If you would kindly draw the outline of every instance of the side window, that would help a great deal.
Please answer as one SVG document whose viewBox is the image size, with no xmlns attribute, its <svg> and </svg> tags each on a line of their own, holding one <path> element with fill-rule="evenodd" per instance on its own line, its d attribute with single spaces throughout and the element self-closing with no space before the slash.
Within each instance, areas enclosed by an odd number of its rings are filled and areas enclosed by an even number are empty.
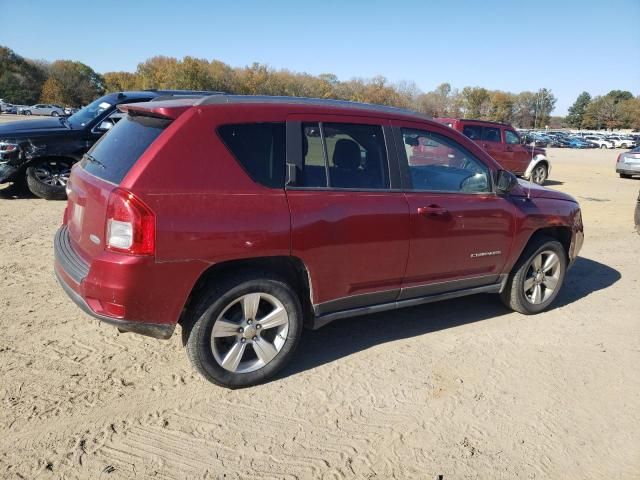
<svg viewBox="0 0 640 480">
<path fill-rule="evenodd" d="M 377 125 L 369 125 L 330 123 L 304 123 L 303 127 L 303 185 L 311 187 L 324 186 L 332 188 L 357 189 L 389 189 L 389 179 L 387 155 L 382 127 Z"/>
<path fill-rule="evenodd" d="M 218 128 L 218 133 L 226 145 L 254 181 L 267 187 L 276 188 L 283 188 L 284 184 L 285 162 L 285 150 L 286 146 L 285 135 L 285 123 L 254 123 L 250 124 L 225 125 Z"/>
<path fill-rule="evenodd" d="M 506 144 L 512 144 L 510 145 L 516 144 L 520 144 L 520 139 L 516 133 L 510 130 L 504 130 L 505 136 L 505 140 Z"/>
<path fill-rule="evenodd" d="M 482 127 L 473 125 L 467 125 L 463 127 L 463 134 L 472 140 L 480 140 L 482 135 Z"/>
<path fill-rule="evenodd" d="M 488 168 L 463 147 L 447 137 L 433 132 L 403 128 L 402 134 L 413 190 L 425 191 L 475 193 L 490 191 L 490 173 Z"/>
<path fill-rule="evenodd" d="M 327 181 L 325 159 L 323 145 L 320 129 L 320 123 L 302 123 L 302 130 L 303 154 L 303 178 L 301 184 L 308 187 L 327 187 Z"/>
<path fill-rule="evenodd" d="M 500 132 L 500 128 L 490 127 L 482 127 L 482 136 L 481 141 L 497 142 L 501 142 Z"/>
</svg>

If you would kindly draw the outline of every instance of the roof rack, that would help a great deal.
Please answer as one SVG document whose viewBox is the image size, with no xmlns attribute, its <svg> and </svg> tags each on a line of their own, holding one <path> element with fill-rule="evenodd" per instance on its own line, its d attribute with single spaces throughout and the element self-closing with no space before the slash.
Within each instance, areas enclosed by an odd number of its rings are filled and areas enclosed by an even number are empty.
<svg viewBox="0 0 640 480">
<path fill-rule="evenodd" d="M 235 104 L 242 104 L 261 103 L 299 105 L 320 106 L 325 106 L 364 110 L 374 112 L 417 117 L 431 120 L 432 118 L 416 111 L 395 107 L 356 102 L 343 100 L 311 98 L 305 97 L 272 96 L 246 95 L 228 95 L 220 95 L 206 96 L 196 104 L 203 106 L 208 105 Z"/>
</svg>

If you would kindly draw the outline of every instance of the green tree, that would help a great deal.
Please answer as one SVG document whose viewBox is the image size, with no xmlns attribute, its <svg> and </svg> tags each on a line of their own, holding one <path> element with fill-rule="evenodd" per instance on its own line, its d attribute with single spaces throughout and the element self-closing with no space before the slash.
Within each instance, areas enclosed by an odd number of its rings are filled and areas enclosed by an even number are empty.
<svg viewBox="0 0 640 480">
<path fill-rule="evenodd" d="M 0 97 L 6 101 L 17 104 L 32 104 L 37 102 L 40 96 L 43 85 L 47 77 L 47 73 L 43 67 L 44 63 L 31 62 L 18 55 L 10 49 L 6 47 L 0 46 Z"/>
<path fill-rule="evenodd" d="M 130 90 L 135 90 L 140 88 L 140 79 L 136 73 L 120 71 L 116 72 L 108 72 L 103 75 L 104 81 L 104 87 L 106 92 L 114 92 Z"/>
<path fill-rule="evenodd" d="M 574 103 L 568 110 L 568 114 L 566 118 L 566 122 L 571 126 L 576 128 L 580 128 L 582 126 L 584 114 L 586 109 L 591 101 L 591 97 L 588 92 L 584 91 L 579 95 Z"/>
<path fill-rule="evenodd" d="M 79 107 L 88 103 L 104 93 L 104 79 L 90 67 L 80 62 L 65 60 L 58 60 L 51 63 L 49 73 L 49 79 L 55 80 L 56 89 L 51 88 L 46 94 L 55 91 L 57 102 L 67 106 Z"/>
<path fill-rule="evenodd" d="M 468 118 L 485 118 L 488 116 L 490 108 L 490 95 L 487 89 L 479 87 L 465 87 L 462 91 L 462 96 L 464 100 L 465 116 Z"/>
<path fill-rule="evenodd" d="M 622 110 L 620 105 L 613 96 L 604 95 L 596 97 L 592 100 L 585 111 L 582 125 L 584 128 L 597 129 L 609 128 L 608 129 L 618 128 L 623 125 Z"/>
</svg>

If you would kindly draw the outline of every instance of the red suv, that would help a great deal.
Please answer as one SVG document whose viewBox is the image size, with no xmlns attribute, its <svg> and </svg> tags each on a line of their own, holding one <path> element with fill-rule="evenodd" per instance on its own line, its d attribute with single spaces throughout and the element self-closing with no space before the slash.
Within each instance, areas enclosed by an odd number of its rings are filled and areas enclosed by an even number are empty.
<svg viewBox="0 0 640 480">
<path fill-rule="evenodd" d="M 68 186 L 68 203 L 62 225 L 55 237 L 55 272 L 64 290 L 85 312 L 122 330 L 168 339 L 178 322 L 191 363 L 211 382 L 230 387 L 252 385 L 270 378 L 291 358 L 304 326 L 314 329 L 338 319 L 478 293 L 499 293 L 508 306 L 527 315 L 545 310 L 557 295 L 569 264 L 576 258 L 584 238 L 579 204 L 569 195 L 528 184 L 523 185 L 466 136 L 422 116 L 399 109 L 328 100 L 223 95 L 205 98 L 120 106 L 127 114 L 74 166 Z"/>
<path fill-rule="evenodd" d="M 524 145 L 520 137 L 511 125 L 487 121 L 468 119 L 436 118 L 435 120 L 459 131 L 479 145 L 505 168 L 515 174 L 540 185 L 544 184 L 549 175 L 551 167 L 546 155 L 545 149 L 533 146 Z"/>
</svg>

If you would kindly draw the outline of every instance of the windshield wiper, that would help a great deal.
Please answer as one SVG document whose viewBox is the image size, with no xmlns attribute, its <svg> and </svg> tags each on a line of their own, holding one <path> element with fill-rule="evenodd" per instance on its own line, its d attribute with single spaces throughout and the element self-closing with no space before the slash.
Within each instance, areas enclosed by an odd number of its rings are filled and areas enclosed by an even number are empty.
<svg viewBox="0 0 640 480">
<path fill-rule="evenodd" d="M 83 159 L 87 159 L 86 160 L 99 166 L 103 169 L 106 169 L 106 166 L 101 162 L 91 155 L 87 153 L 86 152 L 83 156 Z"/>
</svg>

